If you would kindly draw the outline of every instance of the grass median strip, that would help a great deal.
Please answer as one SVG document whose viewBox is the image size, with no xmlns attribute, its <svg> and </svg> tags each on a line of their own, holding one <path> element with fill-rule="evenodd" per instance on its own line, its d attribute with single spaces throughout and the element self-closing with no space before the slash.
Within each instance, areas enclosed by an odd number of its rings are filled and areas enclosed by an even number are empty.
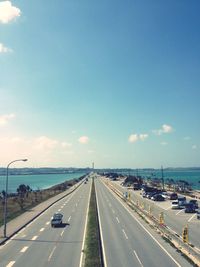
<svg viewBox="0 0 200 267">
<path fill-rule="evenodd" d="M 100 241 L 99 228 L 98 219 L 97 208 L 95 190 L 95 186 L 94 181 L 93 179 L 92 184 L 91 195 L 90 200 L 87 229 L 85 249 L 85 262 L 84 266 L 87 267 L 101 267 L 103 266 L 101 258 L 101 248 Z"/>
</svg>

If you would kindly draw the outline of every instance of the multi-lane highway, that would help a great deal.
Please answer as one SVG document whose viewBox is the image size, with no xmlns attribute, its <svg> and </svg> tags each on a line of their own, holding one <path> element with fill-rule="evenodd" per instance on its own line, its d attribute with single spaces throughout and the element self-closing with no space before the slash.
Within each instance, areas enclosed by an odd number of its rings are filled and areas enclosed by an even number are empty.
<svg viewBox="0 0 200 267">
<path fill-rule="evenodd" d="M 91 184 L 91 180 L 87 184 L 83 184 L 76 190 L 74 192 L 58 202 L 50 208 L 15 236 L 5 245 L 0 248 L 0 267 L 34 267 L 38 266 L 42 267 L 46 266 L 57 267 L 79 267 L 82 258 L 81 255 L 82 248 L 85 231 L 86 216 L 88 207 Z M 63 225 L 60 227 L 52 228 L 50 223 L 52 215 L 56 212 L 59 212 L 63 214 Z"/>
<path fill-rule="evenodd" d="M 130 267 L 134 266 L 139 267 L 144 266 L 153 267 L 160 266 L 164 267 L 177 266 L 190 266 L 190 264 L 165 242 L 157 234 L 156 237 L 154 231 L 140 219 L 136 216 L 134 212 L 130 209 L 121 201 L 115 195 L 102 181 L 102 178 L 95 181 L 100 218 L 100 222 L 103 242 L 103 248 L 105 256 L 105 266 L 118 267 Z"/>
<path fill-rule="evenodd" d="M 184 213 L 184 210 L 172 210 L 171 207 L 171 202 L 173 201 L 168 200 L 164 202 L 155 202 L 151 200 L 144 198 L 140 195 L 140 191 L 136 191 L 130 190 L 129 191 L 131 195 L 131 199 L 136 203 L 138 201 L 139 203 L 144 205 L 144 209 L 149 212 L 149 207 L 151 207 L 151 211 L 153 215 L 157 218 L 159 218 L 159 214 L 162 212 L 164 213 L 164 217 L 165 223 L 170 229 L 181 236 L 182 234 L 182 230 L 187 224 L 189 227 L 189 242 L 195 245 L 196 249 L 200 252 L 200 238 L 199 227 L 200 223 L 198 219 L 197 218 L 196 214 L 190 214 Z M 127 191 L 127 188 L 122 187 L 119 182 L 111 182 L 111 184 L 121 192 L 123 193 Z"/>
<path fill-rule="evenodd" d="M 0 267 L 33 267 L 37 266 L 44 267 L 50 266 L 51 267 L 82 267 L 83 252 L 82 252 L 86 226 L 86 220 L 89 203 L 89 199 L 91 187 L 91 178 L 87 184 L 83 184 L 72 193 L 55 204 L 11 239 L 4 245 L 0 247 Z M 134 266 L 139 267 L 161 267 L 185 267 L 191 266 L 187 261 L 158 235 L 146 224 L 113 193 L 105 184 L 101 178 L 96 178 L 95 183 L 97 200 L 100 218 L 100 225 L 104 258 L 105 262 L 105 267 L 130 267 Z M 61 212 L 64 216 L 62 227 L 52 228 L 50 224 L 51 217 L 56 212 Z"/>
</svg>

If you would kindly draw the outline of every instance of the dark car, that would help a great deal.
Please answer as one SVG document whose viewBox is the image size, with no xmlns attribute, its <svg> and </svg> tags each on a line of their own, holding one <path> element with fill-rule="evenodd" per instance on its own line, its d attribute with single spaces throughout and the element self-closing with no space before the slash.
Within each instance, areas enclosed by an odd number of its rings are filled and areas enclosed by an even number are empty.
<svg viewBox="0 0 200 267">
<path fill-rule="evenodd" d="M 172 200 L 177 200 L 178 198 L 178 197 L 177 193 L 171 193 L 169 199 Z"/>
<path fill-rule="evenodd" d="M 151 199 L 155 201 L 165 201 L 165 198 L 160 194 L 155 194 L 154 197 L 153 195 Z"/>
<path fill-rule="evenodd" d="M 185 213 L 194 213 L 196 210 L 194 205 L 190 203 L 187 203 L 185 206 Z"/>
<path fill-rule="evenodd" d="M 188 202 L 194 205 L 196 210 L 197 208 L 198 210 L 198 203 L 196 199 L 192 199 Z"/>
<path fill-rule="evenodd" d="M 61 226 L 62 225 L 62 221 L 63 215 L 60 213 L 55 213 L 52 218 L 51 221 L 51 225 L 52 227 Z"/>
</svg>

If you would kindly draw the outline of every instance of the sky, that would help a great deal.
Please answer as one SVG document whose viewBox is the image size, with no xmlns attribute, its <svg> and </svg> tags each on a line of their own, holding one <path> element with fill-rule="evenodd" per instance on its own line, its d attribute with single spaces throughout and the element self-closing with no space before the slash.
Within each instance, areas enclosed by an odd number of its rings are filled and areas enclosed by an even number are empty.
<svg viewBox="0 0 200 267">
<path fill-rule="evenodd" d="M 200 167 L 200 125 L 199 121 L 200 107 L 200 33 L 199 0 L 170 0 L 166 1 L 156 0 L 110 0 L 92 1 L 70 0 L 48 1 L 30 0 L 0 1 L 0 167 L 5 167 L 11 160 L 27 158 L 28 162 L 16 162 L 12 167 L 92 167 L 93 161 L 96 168 L 146 168 L 175 167 Z"/>
</svg>

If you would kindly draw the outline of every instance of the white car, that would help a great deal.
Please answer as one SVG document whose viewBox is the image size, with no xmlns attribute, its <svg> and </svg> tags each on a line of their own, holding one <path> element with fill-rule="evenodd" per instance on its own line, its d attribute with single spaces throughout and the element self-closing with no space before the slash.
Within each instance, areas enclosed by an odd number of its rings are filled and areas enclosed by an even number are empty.
<svg viewBox="0 0 200 267">
<path fill-rule="evenodd" d="M 171 208 L 174 209 L 179 209 L 180 208 L 179 203 L 178 201 L 172 201 L 172 205 Z"/>
</svg>

